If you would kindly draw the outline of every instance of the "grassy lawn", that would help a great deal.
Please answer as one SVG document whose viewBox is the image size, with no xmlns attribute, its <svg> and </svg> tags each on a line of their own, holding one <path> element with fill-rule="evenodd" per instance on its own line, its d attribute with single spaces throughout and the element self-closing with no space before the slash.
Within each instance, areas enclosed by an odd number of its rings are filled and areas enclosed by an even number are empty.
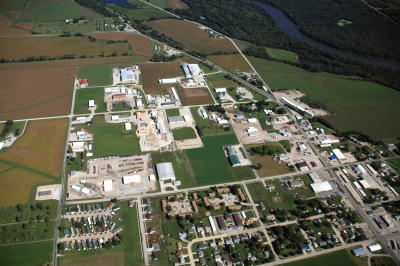
<svg viewBox="0 0 400 266">
<path fill-rule="evenodd" d="M 87 79 L 88 81 L 88 85 L 91 86 L 98 86 L 111 85 L 112 83 L 112 66 L 110 65 L 94 65 L 92 66 L 86 66 L 80 67 L 77 73 L 77 77 L 83 79 Z"/>
<path fill-rule="evenodd" d="M 173 151 L 175 152 L 170 152 L 156 153 L 152 154 L 152 157 L 154 164 L 165 162 L 172 162 L 176 178 L 181 181 L 182 185 L 179 187 L 182 188 L 193 187 L 197 185 L 196 179 L 194 177 L 192 169 L 187 155 L 185 151 Z"/>
<path fill-rule="evenodd" d="M 176 108 L 172 109 L 166 109 L 166 113 L 168 117 L 174 116 L 178 116 L 180 115 L 179 108 Z"/>
<path fill-rule="evenodd" d="M 220 88 L 237 87 L 237 84 L 231 80 L 225 78 L 225 74 L 223 73 L 219 73 L 215 74 L 209 75 L 206 76 L 208 85 L 211 89 Z"/>
<path fill-rule="evenodd" d="M 94 119 L 93 124 L 89 126 L 88 130 L 94 133 L 94 157 L 98 158 L 100 157 L 111 156 L 113 155 L 118 156 L 132 155 L 141 153 L 138 139 L 135 133 L 135 128 L 131 131 L 125 132 L 123 123 L 117 124 L 106 123 L 103 116 L 95 116 Z"/>
<path fill-rule="evenodd" d="M 266 48 L 266 50 L 269 56 L 275 59 L 285 61 L 296 62 L 300 61 L 298 59 L 298 55 L 295 53 L 288 51 L 280 49 L 268 48 Z"/>
<path fill-rule="evenodd" d="M 143 7 L 131 9 L 125 8 L 121 6 L 113 4 L 108 5 L 118 11 L 126 15 L 134 18 L 138 20 L 144 21 L 148 20 L 152 18 L 163 18 L 169 17 L 171 16 L 162 11 L 155 8 L 149 7 L 151 6 L 146 5 L 146 7 Z M 138 3 L 142 3 L 139 1 L 132 1 L 132 0 L 129 2 L 134 2 L 134 4 Z"/>
<path fill-rule="evenodd" d="M 230 182 L 247 179 L 254 178 L 254 174 L 249 166 L 243 167 L 231 167 L 223 151 L 223 146 L 237 144 L 238 142 L 235 135 L 231 134 L 232 135 L 203 137 L 202 140 L 205 147 L 204 148 L 188 150 L 186 151 L 188 155 L 197 183 L 197 185 L 203 185 L 216 184 L 226 182 Z"/>
<path fill-rule="evenodd" d="M 391 160 L 387 160 L 387 161 L 399 175 L 400 173 L 400 159 L 389 159 Z"/>
<path fill-rule="evenodd" d="M 5 246 L 0 246 L 1 265 L 19 265 L 23 266 L 28 265 L 43 265 L 52 263 L 53 240 L 46 241 L 26 244 L 21 244 Z"/>
<path fill-rule="evenodd" d="M 331 114 L 325 117 L 333 126 L 342 131 L 352 130 L 361 131 L 377 139 L 392 139 L 400 135 L 400 126 L 397 115 L 400 102 L 400 92 L 377 84 L 372 82 L 363 81 L 358 77 L 350 77 L 324 73 L 314 73 L 308 72 L 302 69 L 281 63 L 250 57 L 249 58 L 257 70 L 273 90 L 286 89 L 298 89 L 304 92 L 311 100 L 324 106 Z"/>
<path fill-rule="evenodd" d="M 104 102 L 104 88 L 100 87 L 102 88 L 88 88 L 80 89 L 76 90 L 75 101 L 74 110 L 74 114 L 86 114 L 90 113 L 89 109 L 88 108 L 88 104 L 89 100 L 94 100 L 96 105 L 97 105 L 96 112 L 105 112 L 106 110 L 106 106 Z"/>
<path fill-rule="evenodd" d="M 371 260 L 371 266 L 395 266 L 396 264 L 393 260 L 392 258 L 383 256 L 378 256 L 380 257 L 372 257 Z"/>
<path fill-rule="evenodd" d="M 345 249 L 326 254 L 307 259 L 301 260 L 294 262 L 283 264 L 281 265 L 288 266 L 300 266 L 317 265 L 334 266 L 338 265 L 345 266 L 362 266 L 367 265 L 366 261 L 352 255 L 351 253 L 351 249 Z"/>
<path fill-rule="evenodd" d="M 195 132 L 193 128 L 191 127 L 182 127 L 184 128 L 173 129 L 172 132 L 175 140 L 181 140 L 192 139 L 197 137 Z"/>
</svg>

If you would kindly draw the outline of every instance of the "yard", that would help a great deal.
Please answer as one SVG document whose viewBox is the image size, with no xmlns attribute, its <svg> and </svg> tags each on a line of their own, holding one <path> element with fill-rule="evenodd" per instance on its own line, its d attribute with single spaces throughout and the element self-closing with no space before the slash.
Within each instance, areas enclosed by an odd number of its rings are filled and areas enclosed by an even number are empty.
<svg viewBox="0 0 400 266">
<path fill-rule="evenodd" d="M 89 100 L 94 100 L 97 107 L 95 112 L 106 112 L 106 106 L 104 102 L 104 89 L 105 88 L 102 87 L 98 88 L 85 88 L 76 90 L 75 101 L 74 110 L 74 114 L 89 114 L 90 112 L 88 108 L 88 104 Z"/>
<path fill-rule="evenodd" d="M 296 67 L 280 63 L 257 58 L 248 57 L 263 78 L 273 90 L 286 89 L 298 89 L 305 93 L 312 101 L 326 107 L 330 114 L 324 118 L 329 122 L 337 129 L 343 131 L 356 130 L 367 134 L 376 139 L 393 139 L 400 135 L 400 124 L 397 123 L 398 119 L 397 113 L 400 102 L 400 92 L 372 82 L 363 81 L 358 77 L 350 77 L 324 73 L 312 73 Z"/>
<path fill-rule="evenodd" d="M 182 127 L 184 128 L 180 128 L 172 130 L 173 135 L 175 140 L 179 141 L 180 140 L 192 139 L 197 137 L 197 136 L 193 128 L 191 127 Z"/>
<path fill-rule="evenodd" d="M 197 126 L 200 130 L 201 132 L 201 136 L 207 137 L 206 136 L 227 135 L 232 134 L 232 129 L 226 130 L 222 129 L 220 125 L 213 124 L 208 118 L 203 119 L 198 113 L 198 107 L 191 107 L 191 112 L 195 122 Z"/>
<path fill-rule="evenodd" d="M 223 151 L 223 146 L 237 144 L 238 142 L 235 135 L 229 135 L 202 137 L 204 148 L 188 150 L 186 151 L 188 155 L 198 186 L 222 183 L 254 178 L 254 174 L 249 166 L 231 167 Z"/>
<path fill-rule="evenodd" d="M 79 68 L 77 73 L 77 77 L 80 79 L 87 79 L 88 83 L 89 87 L 98 86 L 112 85 L 113 81 L 112 80 L 112 66 L 110 65 L 94 65 L 92 66 L 84 66 Z"/>
</svg>

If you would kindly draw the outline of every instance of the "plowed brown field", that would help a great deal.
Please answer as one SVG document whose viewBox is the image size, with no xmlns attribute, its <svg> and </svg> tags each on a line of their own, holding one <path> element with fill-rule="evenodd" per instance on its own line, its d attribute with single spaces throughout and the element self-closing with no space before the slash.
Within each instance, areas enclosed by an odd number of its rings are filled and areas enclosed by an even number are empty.
<svg viewBox="0 0 400 266">
<path fill-rule="evenodd" d="M 69 114 L 72 100 L 72 95 L 75 69 L 71 67 L 65 67 L 61 68 L 24 69 L 14 70 L 0 70 L 0 120 L 30 118 L 64 115 Z"/>
<path fill-rule="evenodd" d="M 127 40 L 130 44 L 133 52 L 140 55 L 147 56 L 152 56 L 153 53 L 150 44 L 150 40 L 147 38 L 141 35 L 135 33 L 123 32 L 115 32 L 111 33 L 100 33 L 90 34 L 90 37 L 91 36 L 98 39 L 109 40 Z"/>
<path fill-rule="evenodd" d="M 166 0 L 166 3 L 169 8 L 180 9 L 187 9 L 188 7 L 187 5 L 180 0 Z"/>
<path fill-rule="evenodd" d="M 183 105 L 189 105 L 208 104 L 213 104 L 214 102 L 207 88 L 183 88 L 179 85 L 177 88 L 180 98 L 181 96 L 181 101 Z"/>
</svg>

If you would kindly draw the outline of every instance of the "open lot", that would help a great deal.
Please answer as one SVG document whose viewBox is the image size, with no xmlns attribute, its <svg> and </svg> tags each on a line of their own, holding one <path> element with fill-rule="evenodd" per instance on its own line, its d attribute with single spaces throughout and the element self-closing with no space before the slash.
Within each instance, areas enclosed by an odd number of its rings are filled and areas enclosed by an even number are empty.
<svg viewBox="0 0 400 266">
<path fill-rule="evenodd" d="M 49 174 L 54 177 L 59 177 L 61 173 L 65 139 L 67 128 L 67 119 L 58 119 L 56 120 L 52 120 L 34 121 L 29 123 L 23 136 L 22 135 L 10 149 L 0 152 L 0 159 L 16 164 L 22 167 L 27 167 L 41 172 L 45 174 Z"/>
<path fill-rule="evenodd" d="M 258 169 L 257 168 L 257 173 L 262 177 L 279 175 L 291 172 L 287 166 L 283 163 L 280 163 L 276 160 L 274 160 L 273 156 L 266 156 L 252 155 L 250 157 L 253 164 L 256 165 L 260 164 L 262 168 Z"/>
<path fill-rule="evenodd" d="M 254 178 L 254 174 L 249 166 L 239 167 L 231 167 L 223 151 L 223 146 L 237 144 L 238 142 L 235 135 L 223 135 L 219 136 L 202 137 L 202 140 L 205 147 L 204 148 L 188 150 L 186 151 L 188 155 L 198 186 L 203 185 L 216 184 L 226 182 L 230 182 L 247 179 Z"/>
<path fill-rule="evenodd" d="M 89 88 L 77 89 L 75 97 L 74 114 L 86 114 L 90 113 L 89 109 L 88 108 L 88 101 L 90 100 L 94 100 L 96 105 L 97 105 L 96 112 L 106 112 L 106 105 L 104 102 L 104 89 L 105 88 L 102 87 L 98 88 Z"/>
<path fill-rule="evenodd" d="M 237 84 L 231 80 L 225 78 L 225 74 L 223 73 L 219 73 L 215 74 L 209 75 L 206 76 L 208 85 L 211 89 L 220 88 L 226 88 L 233 87 L 237 86 Z"/>
<path fill-rule="evenodd" d="M 130 132 L 125 132 L 123 123 L 117 124 L 106 123 L 103 116 L 95 116 L 92 124 L 88 130 L 94 134 L 94 157 L 102 157 L 115 155 L 116 156 L 120 155 L 120 156 L 137 154 L 141 153 L 138 138 L 135 134 L 135 128 Z"/>
<path fill-rule="evenodd" d="M 252 72 L 251 68 L 245 60 L 240 54 L 231 54 L 229 55 L 217 55 L 209 56 L 207 59 L 219 66 L 231 71 L 236 72 Z"/>
<path fill-rule="evenodd" d="M 28 118 L 51 116 L 64 115 L 69 113 L 72 96 L 72 92 L 74 79 L 74 69 L 69 67 L 59 68 L 28 69 L 26 65 L 25 69 L 15 70 L 0 70 L 0 80 L 2 81 L 0 87 L 0 96 L 2 100 L 0 107 L 0 120 Z"/>
<path fill-rule="evenodd" d="M 181 86 L 177 86 L 178 93 L 181 99 L 180 99 L 183 105 L 193 105 L 206 104 L 210 104 L 214 103 L 214 101 L 207 88 L 182 88 Z"/>
<path fill-rule="evenodd" d="M 193 128 L 189 127 L 182 127 L 184 128 L 180 128 L 172 130 L 173 135 L 175 140 L 181 140 L 192 139 L 197 137 L 195 132 Z"/>
<path fill-rule="evenodd" d="M 153 52 L 150 43 L 150 39 L 138 34 L 130 32 L 113 32 L 111 33 L 102 33 L 90 34 L 90 37 L 91 36 L 98 39 L 111 40 L 127 40 L 128 42 L 131 46 L 132 51 L 137 54 L 144 56 L 152 56 Z"/>
<path fill-rule="evenodd" d="M 157 31 L 162 33 L 184 45 L 187 49 L 205 53 L 213 53 L 222 51 L 225 52 L 235 52 L 237 51 L 233 44 L 227 39 L 223 39 L 211 38 L 208 33 L 204 30 L 200 29 L 197 25 L 192 22 L 174 19 L 164 19 L 160 20 L 152 21 L 145 23 L 150 26 Z"/>
<path fill-rule="evenodd" d="M 41 184 L 45 184 L 53 182 L 54 180 L 37 174 L 32 172 L 23 170 L 19 168 L 14 168 L 0 173 L 0 206 L 13 206 L 19 204 L 23 204 L 27 203 L 31 192 L 31 189 Z M 18 193 L 15 192 L 18 191 Z"/>
<path fill-rule="evenodd" d="M 44 265 L 52 262 L 52 251 L 54 242 L 51 240 L 47 241 L 25 244 L 20 244 L 4 246 L 0 246 L 0 254 L 2 265 Z"/>
<path fill-rule="evenodd" d="M 377 139 L 392 139 L 400 135 L 400 126 L 397 115 L 400 102 L 400 92 L 371 82 L 362 81 L 359 77 L 349 77 L 336 75 L 325 73 L 312 73 L 286 64 L 250 57 L 249 58 L 257 70 L 273 90 L 284 89 L 298 89 L 305 93 L 309 99 L 322 105 L 330 114 L 324 118 L 332 124 L 337 129 L 343 131 L 353 130 L 360 131 Z"/>
<path fill-rule="evenodd" d="M 128 47 L 126 43 L 113 43 L 107 44 L 104 42 L 97 41 L 93 42 L 86 37 L 12 37 L 7 38 L 3 38 L 0 44 L 0 58 L 11 60 L 12 59 L 21 59 L 34 56 L 38 57 L 40 56 L 57 57 L 66 55 L 87 56 L 96 56 L 103 55 L 108 56 L 112 54 L 121 55 L 129 51 Z"/>
<path fill-rule="evenodd" d="M 88 83 L 90 87 L 95 86 L 112 85 L 113 82 L 112 77 L 112 66 L 110 65 L 95 65 L 93 66 L 84 66 L 79 68 L 77 72 L 77 77 L 83 79 L 87 79 Z"/>
<path fill-rule="evenodd" d="M 97 266 L 120 265 L 124 265 L 124 255 L 122 252 L 106 253 L 102 253 L 94 251 L 92 255 L 84 256 L 69 256 L 61 257 L 60 260 L 60 265 L 65 266 Z"/>
</svg>

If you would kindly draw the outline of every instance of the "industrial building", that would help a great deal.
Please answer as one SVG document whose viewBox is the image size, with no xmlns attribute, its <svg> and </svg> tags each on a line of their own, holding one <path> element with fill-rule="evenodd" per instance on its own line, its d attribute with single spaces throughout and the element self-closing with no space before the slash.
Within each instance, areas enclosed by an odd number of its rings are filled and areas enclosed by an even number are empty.
<svg viewBox="0 0 400 266">
<path fill-rule="evenodd" d="M 312 189 L 315 193 L 319 193 L 323 192 L 332 191 L 332 187 L 331 184 L 327 181 L 322 182 L 314 183 L 310 185 Z"/>
<path fill-rule="evenodd" d="M 333 148 L 332 153 L 338 158 L 336 159 L 343 160 L 346 158 L 342 152 L 338 149 L 334 149 Z"/>
<path fill-rule="evenodd" d="M 306 109 L 290 100 L 282 96 L 281 101 L 284 103 L 297 110 L 302 112 L 303 113 L 307 114 L 312 117 L 316 116 L 315 115 L 313 111 Z"/>
<path fill-rule="evenodd" d="M 159 180 L 163 181 L 166 180 L 176 180 L 176 178 L 174 172 L 173 167 L 171 162 L 166 162 L 162 163 L 158 163 L 156 166 L 158 176 Z"/>
<path fill-rule="evenodd" d="M 181 65 L 182 67 L 186 78 L 191 78 L 191 77 L 200 75 L 202 71 L 201 70 L 198 64 L 183 64 Z"/>
<path fill-rule="evenodd" d="M 133 70 L 134 69 L 130 69 L 126 68 L 120 70 L 120 82 L 123 83 L 132 82 L 136 82 L 136 77 Z"/>
</svg>

